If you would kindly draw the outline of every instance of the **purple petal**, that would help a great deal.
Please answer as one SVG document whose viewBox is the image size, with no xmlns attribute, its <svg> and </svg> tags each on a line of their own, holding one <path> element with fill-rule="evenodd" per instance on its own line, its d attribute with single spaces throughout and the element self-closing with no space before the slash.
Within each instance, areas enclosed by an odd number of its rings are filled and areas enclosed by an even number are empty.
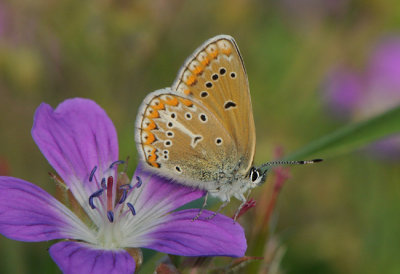
<svg viewBox="0 0 400 274">
<path fill-rule="evenodd" d="M 0 233 L 9 238 L 22 241 L 45 241 L 54 239 L 67 238 L 90 240 L 96 240 L 88 229 L 72 212 L 41 188 L 23 180 L 17 178 L 7 177 L 0 177 Z"/>
<path fill-rule="evenodd" d="M 87 199 L 91 193 L 98 189 L 97 183 L 88 181 L 91 172 L 96 165 L 98 167 L 95 176 L 99 176 L 109 167 L 112 162 L 118 160 L 118 145 L 116 132 L 113 124 L 103 109 L 94 102 L 87 99 L 76 98 L 67 100 L 62 103 L 54 110 L 48 105 L 43 102 L 36 111 L 32 131 L 32 136 L 42 152 L 49 162 L 70 188 L 73 193 L 82 204 L 82 199 Z M 78 193 L 82 187 L 83 183 L 86 195 L 79 196 Z"/>
<path fill-rule="evenodd" d="M 49 250 L 51 256 L 63 273 L 96 273 L 119 274 L 130 273 L 134 273 L 135 269 L 135 260 L 124 250 L 110 250 L 96 249 L 96 248 L 83 243 L 68 241 L 57 243 L 51 246 Z"/>
<path fill-rule="evenodd" d="M 385 93 L 393 93 L 398 95 L 397 99 L 400 99 L 400 37 L 392 37 L 382 41 L 377 47 L 374 52 L 370 59 L 370 64 L 367 73 L 369 80 L 369 84 L 379 87 L 379 91 L 376 92 Z"/>
<path fill-rule="evenodd" d="M 357 106 L 360 102 L 362 98 L 363 94 L 363 84 L 361 80 L 359 75 L 354 72 L 342 67 L 337 69 L 331 73 L 326 82 L 325 87 L 326 94 L 325 95 L 325 100 L 328 107 L 332 114 L 339 118 L 349 118 L 354 112 Z"/>
<path fill-rule="evenodd" d="M 369 146 L 365 150 L 374 156 L 373 157 L 380 160 L 389 161 L 399 161 L 400 159 L 400 135 L 398 134 L 382 139 L 373 143 Z"/>
<path fill-rule="evenodd" d="M 187 256 L 223 256 L 240 257 L 244 255 L 247 247 L 244 231 L 240 224 L 234 221 L 230 218 L 220 214 L 209 220 L 206 218 L 214 213 L 206 210 L 205 210 L 195 222 L 193 219 L 198 213 L 199 209 L 192 209 L 175 212 L 168 215 L 165 222 L 159 225 L 145 236 L 153 241 L 144 247 L 166 253 Z"/>
<path fill-rule="evenodd" d="M 133 180 L 136 180 L 136 177 L 140 177 L 143 183 L 141 187 L 137 189 L 129 200 L 134 201 L 135 208 L 138 213 L 143 212 L 158 211 L 158 214 L 165 214 L 205 195 L 204 191 L 191 187 L 183 186 L 182 184 L 174 183 L 167 179 L 160 177 L 145 170 L 139 165 L 136 170 Z"/>
</svg>

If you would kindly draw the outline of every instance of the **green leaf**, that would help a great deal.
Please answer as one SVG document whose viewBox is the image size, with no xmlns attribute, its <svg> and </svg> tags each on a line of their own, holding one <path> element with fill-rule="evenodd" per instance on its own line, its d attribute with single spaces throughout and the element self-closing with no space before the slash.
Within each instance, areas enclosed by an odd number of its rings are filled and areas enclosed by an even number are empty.
<svg viewBox="0 0 400 274">
<path fill-rule="evenodd" d="M 316 156 L 324 159 L 329 158 L 354 151 L 371 143 L 384 137 L 400 132 L 400 106 L 399 106 L 380 115 L 376 116 L 364 121 L 346 126 L 311 143 L 286 157 L 285 160 L 300 160 L 305 159 L 311 156 Z"/>
</svg>

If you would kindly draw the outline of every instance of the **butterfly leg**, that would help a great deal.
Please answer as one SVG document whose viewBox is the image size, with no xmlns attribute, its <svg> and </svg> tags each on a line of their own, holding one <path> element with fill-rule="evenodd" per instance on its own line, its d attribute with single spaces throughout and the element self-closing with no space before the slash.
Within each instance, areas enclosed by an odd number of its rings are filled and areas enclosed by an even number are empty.
<svg viewBox="0 0 400 274">
<path fill-rule="evenodd" d="M 192 219 L 192 221 L 194 221 L 198 219 L 202 213 L 202 212 L 206 206 L 207 205 L 207 201 L 209 193 L 207 192 L 205 196 L 203 204 L 201 208 L 195 218 Z"/>
<path fill-rule="evenodd" d="M 224 202 L 223 202 L 216 212 L 214 212 L 211 216 L 207 217 L 207 220 L 209 220 L 213 218 L 221 211 L 222 211 L 222 209 L 226 207 L 229 202 L 229 200 Z"/>
<path fill-rule="evenodd" d="M 238 197 L 241 202 L 242 202 L 236 211 L 234 216 L 234 220 L 235 222 L 241 210 L 246 203 L 247 201 L 248 196 L 247 198 L 243 196 L 245 195 L 241 194 L 240 195 L 239 197 Z M 248 197 L 250 194 L 249 192 L 249 194 Z"/>
</svg>

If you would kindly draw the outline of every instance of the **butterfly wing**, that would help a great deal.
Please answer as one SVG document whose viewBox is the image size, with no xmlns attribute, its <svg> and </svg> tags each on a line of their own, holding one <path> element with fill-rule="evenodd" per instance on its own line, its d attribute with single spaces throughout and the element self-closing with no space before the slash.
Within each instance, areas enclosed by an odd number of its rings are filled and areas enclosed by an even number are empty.
<svg viewBox="0 0 400 274">
<path fill-rule="evenodd" d="M 185 96 L 197 100 L 219 120 L 221 124 L 232 138 L 235 145 L 235 152 L 238 158 L 236 160 L 242 163 L 238 172 L 247 173 L 252 164 L 255 152 L 255 128 L 248 82 L 247 76 L 242 58 L 236 43 L 232 37 L 225 35 L 219 35 L 207 41 L 196 50 L 193 55 L 188 58 L 179 73 L 177 78 L 173 84 L 172 89 Z"/>
<path fill-rule="evenodd" d="M 205 106 L 195 99 L 189 99 L 168 88 L 151 93 L 145 99 L 140 109 L 136 126 L 136 144 L 142 160 L 146 162 L 148 167 L 159 174 L 182 182 L 186 185 L 190 185 L 210 190 L 211 185 L 204 183 L 217 181 L 220 172 L 233 169 L 237 163 L 238 156 L 235 147 L 235 141 L 228 130 L 222 124 L 219 118 Z"/>
</svg>

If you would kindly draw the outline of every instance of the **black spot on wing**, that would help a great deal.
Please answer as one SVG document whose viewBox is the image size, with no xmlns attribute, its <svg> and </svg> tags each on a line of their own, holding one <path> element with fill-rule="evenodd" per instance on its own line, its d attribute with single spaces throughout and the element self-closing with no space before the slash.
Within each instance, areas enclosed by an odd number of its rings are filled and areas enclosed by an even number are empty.
<svg viewBox="0 0 400 274">
<path fill-rule="evenodd" d="M 227 109 L 236 107 L 236 103 L 232 101 L 229 101 L 224 104 L 224 108 Z"/>
</svg>

